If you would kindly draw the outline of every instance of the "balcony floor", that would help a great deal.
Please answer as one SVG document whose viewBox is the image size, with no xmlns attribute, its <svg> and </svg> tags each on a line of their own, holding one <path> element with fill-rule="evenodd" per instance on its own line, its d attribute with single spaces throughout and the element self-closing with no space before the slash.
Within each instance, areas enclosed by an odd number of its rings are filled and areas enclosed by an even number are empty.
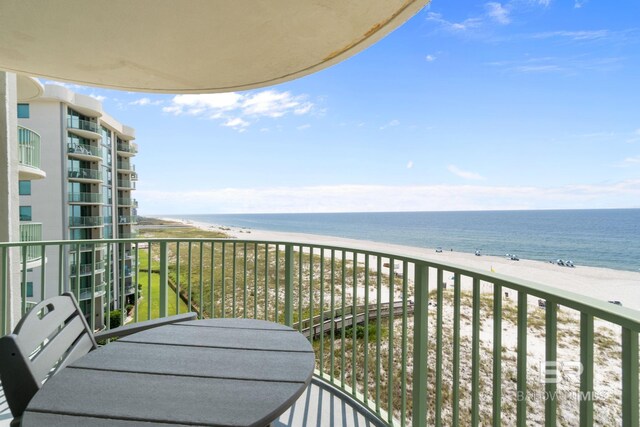
<svg viewBox="0 0 640 427">
<path fill-rule="evenodd" d="M 347 399 L 343 399 L 342 393 L 327 385 L 322 381 L 314 377 L 311 384 L 291 408 L 284 413 L 277 420 L 272 423 L 272 427 L 336 426 L 334 427 L 342 427 L 384 426 L 378 421 L 370 418 L 369 414 L 358 405 L 351 402 Z M 0 427 L 9 427 L 12 417 L 4 397 L 4 393 L 0 384 Z"/>
</svg>

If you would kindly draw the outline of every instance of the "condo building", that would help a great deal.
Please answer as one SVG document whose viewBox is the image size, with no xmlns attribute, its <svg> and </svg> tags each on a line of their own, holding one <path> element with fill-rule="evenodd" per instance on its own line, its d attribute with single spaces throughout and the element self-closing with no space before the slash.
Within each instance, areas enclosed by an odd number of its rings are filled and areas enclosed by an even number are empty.
<svg viewBox="0 0 640 427">
<path fill-rule="evenodd" d="M 102 102 L 91 97 L 75 93 L 63 86 L 46 85 L 41 96 L 28 102 L 21 102 L 18 96 L 18 137 L 20 150 L 19 201 L 21 241 L 53 240 L 87 240 L 135 237 L 137 203 L 132 195 L 137 179 L 133 158 L 137 152 L 134 129 L 120 123 L 103 111 Z M 107 245 L 88 245 L 80 243 L 69 248 L 41 253 L 41 248 L 29 247 L 21 257 L 22 273 L 23 297 L 37 301 L 69 289 L 77 296 L 84 313 L 94 313 L 95 328 L 101 328 L 104 324 L 108 301 L 120 301 L 128 296 L 130 300 L 137 289 L 134 276 L 135 267 L 130 244 L 125 243 L 107 248 Z M 57 289 L 47 289 L 42 283 L 54 284 Z M 112 299 L 105 295 L 111 291 Z M 91 310 L 92 300 L 96 306 Z M 29 162 L 35 165 L 22 165 Z M 42 149 L 36 149 L 39 143 Z"/>
</svg>

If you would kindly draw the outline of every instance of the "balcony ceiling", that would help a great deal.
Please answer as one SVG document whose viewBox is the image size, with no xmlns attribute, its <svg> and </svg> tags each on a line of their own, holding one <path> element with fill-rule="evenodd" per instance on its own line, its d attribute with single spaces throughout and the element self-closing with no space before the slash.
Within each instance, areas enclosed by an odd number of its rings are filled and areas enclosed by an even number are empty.
<svg viewBox="0 0 640 427">
<path fill-rule="evenodd" d="M 379 40 L 419 11 L 430 0 L 195 0 L 179 2 L 172 0 L 61 0 L 45 2 L 38 0 L 11 0 L 0 2 L 0 69 L 52 79 L 132 91 L 175 93 L 198 93 L 243 90 L 276 84 L 306 75 L 337 63 L 359 52 Z"/>
</svg>

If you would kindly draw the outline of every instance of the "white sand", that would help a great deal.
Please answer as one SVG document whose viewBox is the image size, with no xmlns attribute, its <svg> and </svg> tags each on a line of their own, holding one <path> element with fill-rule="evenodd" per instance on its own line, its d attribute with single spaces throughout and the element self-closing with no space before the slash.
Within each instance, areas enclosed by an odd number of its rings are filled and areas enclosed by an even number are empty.
<svg viewBox="0 0 640 427">
<path fill-rule="evenodd" d="M 181 222 L 206 230 L 222 231 L 233 238 L 250 240 L 307 243 L 318 245 L 339 246 L 424 258 L 488 272 L 492 270 L 497 273 L 566 290 L 605 301 L 618 300 L 626 307 L 640 310 L 640 272 L 636 272 L 584 266 L 579 265 L 574 268 L 560 266 L 547 262 L 528 260 L 512 261 L 505 257 L 487 256 L 478 256 L 468 253 L 445 251 L 436 254 L 435 249 L 422 248 L 385 243 L 328 236 L 286 232 L 279 232 L 222 226 L 164 218 L 169 221 Z M 413 273 L 410 269 L 408 277 L 413 277 Z M 450 277 L 444 277 L 451 284 Z"/>
</svg>

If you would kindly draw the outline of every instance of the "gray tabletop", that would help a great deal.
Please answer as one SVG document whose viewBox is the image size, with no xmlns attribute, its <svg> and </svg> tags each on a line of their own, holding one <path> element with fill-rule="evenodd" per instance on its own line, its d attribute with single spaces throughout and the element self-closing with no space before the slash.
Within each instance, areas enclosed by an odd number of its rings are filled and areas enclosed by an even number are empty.
<svg viewBox="0 0 640 427">
<path fill-rule="evenodd" d="M 131 335 L 93 351 L 64 369 L 48 381 L 30 402 L 23 417 L 23 426 L 88 425 L 186 425 L 263 426 L 274 420 L 297 400 L 311 380 L 315 362 L 312 346 L 302 335 L 286 326 L 257 320 L 241 319 L 206 319 L 164 326 Z"/>
</svg>

